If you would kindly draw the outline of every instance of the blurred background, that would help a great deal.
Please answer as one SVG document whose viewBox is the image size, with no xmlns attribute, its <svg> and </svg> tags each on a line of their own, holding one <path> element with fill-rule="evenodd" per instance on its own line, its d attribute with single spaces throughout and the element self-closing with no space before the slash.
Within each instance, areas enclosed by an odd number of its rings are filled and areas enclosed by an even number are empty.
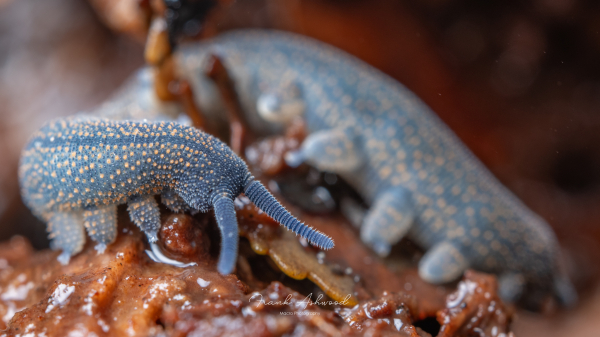
<svg viewBox="0 0 600 337">
<path fill-rule="evenodd" d="M 600 3 L 592 0 L 528 0 L 524 1 L 428 0 L 213 0 L 214 8 L 201 27 L 203 37 L 234 28 L 255 27 L 283 29 L 314 37 L 348 51 L 400 81 L 423 99 L 463 140 L 499 179 L 554 228 L 565 250 L 571 274 L 583 300 L 574 311 L 553 319 L 520 312 L 514 322 L 517 335 L 559 335 L 576 332 L 581 335 L 596 335 L 600 310 L 600 294 L 597 283 L 600 270 L 600 64 Z M 0 239 L 4 240 L 16 234 L 27 236 L 37 249 L 48 247 L 45 229 L 23 205 L 18 192 L 17 167 L 19 154 L 30 134 L 49 119 L 91 109 L 103 101 L 143 63 L 143 47 L 147 25 L 146 0 L 0 0 Z"/>
</svg>

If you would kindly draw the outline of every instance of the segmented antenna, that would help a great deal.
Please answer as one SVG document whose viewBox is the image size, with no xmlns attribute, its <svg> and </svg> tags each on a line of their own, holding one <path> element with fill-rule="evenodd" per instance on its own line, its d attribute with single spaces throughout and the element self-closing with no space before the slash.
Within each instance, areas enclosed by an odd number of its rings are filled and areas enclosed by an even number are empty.
<svg viewBox="0 0 600 337">
<path fill-rule="evenodd" d="M 257 181 L 252 181 L 245 186 L 244 193 L 254 204 L 268 215 L 285 227 L 304 238 L 312 244 L 322 249 L 327 250 L 334 247 L 334 243 L 332 239 L 326 235 L 301 222 L 289 213 L 261 183 Z"/>
</svg>

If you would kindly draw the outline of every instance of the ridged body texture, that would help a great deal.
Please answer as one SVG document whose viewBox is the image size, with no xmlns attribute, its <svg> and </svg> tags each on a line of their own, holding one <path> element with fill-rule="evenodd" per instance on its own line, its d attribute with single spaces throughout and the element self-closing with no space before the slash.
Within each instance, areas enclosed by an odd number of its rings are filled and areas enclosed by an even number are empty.
<svg viewBox="0 0 600 337">
<path fill-rule="evenodd" d="M 22 198 L 34 214 L 47 223 L 53 248 L 64 250 L 59 259 L 65 263 L 82 248 L 85 241 L 84 226 L 92 239 L 98 242 L 97 249 L 101 250 L 116 238 L 116 205 L 126 203 L 133 222 L 145 232 L 151 242 L 156 241 L 160 223 L 158 205 L 154 196 L 161 195 L 162 202 L 175 212 L 190 209 L 206 212 L 214 208 L 222 236 L 221 254 L 218 266 L 220 272 L 229 273 L 234 269 L 237 253 L 237 225 L 233 205 L 234 198 L 246 189 L 251 189 L 248 197 L 271 216 L 296 232 L 308 238 L 310 242 L 326 249 L 333 248 L 333 242 L 325 235 L 301 223 L 287 212 L 274 198 L 249 172 L 246 164 L 223 143 L 212 136 L 194 128 L 171 122 L 156 123 L 81 118 L 52 121 L 36 133 L 23 151 L 19 170 Z"/>
<path fill-rule="evenodd" d="M 288 163 L 295 164 L 305 162 L 322 170 L 338 173 L 358 191 L 371 206 L 362 223 L 361 234 L 363 241 L 384 257 L 389 253 L 392 245 L 407 235 L 428 251 L 420 261 L 420 275 L 432 283 L 444 283 L 458 278 L 467 267 L 500 274 L 501 291 L 505 298 L 515 299 L 522 295 L 555 293 L 564 303 L 572 303 L 576 296 L 560 264 L 558 243 L 552 231 L 545 221 L 532 212 L 496 179 L 429 108 L 409 90 L 383 73 L 346 53 L 317 41 L 287 33 L 259 31 L 228 33 L 200 44 L 184 47 L 179 53 L 181 74 L 193 82 L 199 96 L 215 90 L 203 74 L 207 56 L 213 53 L 220 56 L 234 78 L 241 101 L 251 120 L 260 128 L 258 116 L 280 121 L 289 119 L 288 115 L 301 111 L 311 134 L 304 142 L 300 151 L 288 157 Z M 209 111 L 221 105 L 202 96 L 200 102 L 205 102 L 202 110 Z"/>
</svg>

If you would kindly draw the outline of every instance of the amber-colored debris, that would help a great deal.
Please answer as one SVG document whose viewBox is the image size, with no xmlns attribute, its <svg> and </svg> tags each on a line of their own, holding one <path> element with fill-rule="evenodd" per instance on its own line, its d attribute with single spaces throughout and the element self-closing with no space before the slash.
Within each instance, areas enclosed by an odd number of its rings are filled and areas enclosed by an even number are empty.
<svg viewBox="0 0 600 337">
<path fill-rule="evenodd" d="M 180 103 L 182 104 L 183 110 L 190 118 L 192 121 L 192 125 L 202 130 L 208 131 L 210 130 L 206 130 L 206 123 L 202 113 L 200 109 L 196 103 L 194 99 L 193 92 L 188 81 L 180 79 L 176 82 L 177 92 Z"/>
<path fill-rule="evenodd" d="M 249 146 L 246 150 L 246 158 L 253 167 L 258 169 L 266 175 L 272 176 L 283 172 L 288 167 L 285 162 L 284 157 L 287 152 L 298 149 L 298 148 L 306 136 L 305 124 L 303 119 L 297 117 L 290 125 L 283 136 L 275 136 L 264 139 Z"/>
<path fill-rule="evenodd" d="M 294 234 L 284 229 L 266 214 L 257 212 L 255 206 L 245 196 L 236 198 L 236 207 L 240 229 L 240 234 L 248 239 L 253 250 L 260 255 L 269 255 L 282 272 L 290 277 L 299 280 L 307 278 L 312 281 L 334 300 L 348 306 L 352 306 L 358 303 L 355 293 L 353 280 L 347 276 L 335 275 L 329 267 L 319 262 L 315 253 L 307 252 L 300 244 Z"/>
<path fill-rule="evenodd" d="M 495 277 L 485 274 L 472 271 L 466 271 L 463 279 L 458 285 L 458 289 L 446 298 L 446 309 L 438 312 L 437 317 L 438 322 L 442 325 L 438 337 L 461 336 L 515 336 L 508 330 L 512 315 L 512 311 L 507 309 L 497 295 L 497 282 Z"/>
<path fill-rule="evenodd" d="M 148 35 L 145 47 L 144 58 L 148 64 L 156 66 L 160 65 L 171 53 L 171 45 L 170 47 L 166 23 L 164 19 L 158 17 L 153 19 L 152 23 L 148 32 Z"/>
<path fill-rule="evenodd" d="M 498 297 L 495 277 L 485 274 L 467 270 L 463 279 L 458 285 L 458 290 L 447 296 L 445 309 L 438 311 L 437 320 L 441 326 L 437 337 L 460 336 L 514 336 L 508 329 L 512 312 L 507 310 Z M 339 309 L 338 312 L 350 326 L 362 332 L 366 335 L 378 335 L 398 332 L 404 336 L 428 336 L 429 334 L 414 326 L 421 320 L 418 313 L 423 311 L 419 306 L 423 303 L 414 296 L 403 292 L 393 293 L 384 292 L 380 299 L 363 302 L 351 309 Z"/>
<path fill-rule="evenodd" d="M 174 72 L 175 62 L 172 54 L 165 56 L 161 63 L 154 67 L 154 89 L 158 98 L 164 101 L 177 101 L 182 105 L 183 111 L 191 118 L 193 126 L 206 131 L 210 131 L 205 128 L 206 124 L 202 112 L 194 100 L 193 93 L 188 82 L 177 77 Z"/>
<path fill-rule="evenodd" d="M 179 321 L 175 326 L 174 336 L 279 336 L 283 335 L 290 336 L 339 336 L 346 335 L 342 320 L 337 317 L 333 312 L 321 309 L 309 299 L 289 289 L 278 282 L 273 282 L 270 286 L 259 292 L 254 292 L 247 295 L 240 301 L 235 311 L 238 315 L 230 315 L 211 320 L 199 320 L 202 311 L 195 312 L 192 308 L 193 316 L 179 317 Z"/>
<path fill-rule="evenodd" d="M 415 308 L 417 304 L 415 297 L 401 293 L 392 294 L 384 293 L 382 297 L 376 300 L 365 302 L 351 309 L 342 309 L 338 312 L 350 326 L 360 331 L 370 330 L 369 335 L 375 332 L 380 333 L 386 332 L 399 332 L 404 335 L 414 337 L 419 336 L 414 326 L 412 325 L 413 319 L 411 315 L 412 308 Z"/>
<path fill-rule="evenodd" d="M 171 84 L 177 80 L 174 74 L 175 61 L 172 55 L 168 55 L 159 66 L 155 67 L 154 80 L 154 86 L 155 92 L 158 98 L 164 101 L 173 101 L 177 100 L 176 93 L 172 89 L 175 85 Z"/>
<path fill-rule="evenodd" d="M 219 57 L 215 55 L 211 55 L 207 67 L 206 75 L 213 80 L 218 89 L 224 104 L 230 126 L 230 140 L 229 145 L 235 153 L 243 158 L 245 147 L 248 143 L 250 134 L 250 129 L 247 122 L 244 117 L 245 115 L 243 111 L 236 92 L 234 84 L 231 79 L 226 68 L 221 61 Z"/>
</svg>

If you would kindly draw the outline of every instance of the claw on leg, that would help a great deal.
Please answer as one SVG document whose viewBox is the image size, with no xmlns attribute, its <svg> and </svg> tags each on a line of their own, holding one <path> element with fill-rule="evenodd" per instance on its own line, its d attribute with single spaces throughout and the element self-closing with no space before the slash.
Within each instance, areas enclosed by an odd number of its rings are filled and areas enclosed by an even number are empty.
<svg viewBox="0 0 600 337">
<path fill-rule="evenodd" d="M 162 263 L 172 265 L 176 267 L 184 268 L 190 266 L 194 266 L 198 264 L 194 262 L 189 263 L 185 263 L 175 260 L 169 258 L 164 255 L 161 250 L 159 246 L 153 242 L 149 242 L 151 250 L 146 250 L 147 255 L 154 261 L 158 263 Z"/>
<path fill-rule="evenodd" d="M 150 242 L 155 242 L 158 240 L 157 233 L 161 226 L 160 219 L 160 215 L 158 205 L 154 197 L 149 195 L 145 196 L 140 196 L 132 198 L 128 201 L 128 209 L 131 219 L 147 236 Z"/>
</svg>

